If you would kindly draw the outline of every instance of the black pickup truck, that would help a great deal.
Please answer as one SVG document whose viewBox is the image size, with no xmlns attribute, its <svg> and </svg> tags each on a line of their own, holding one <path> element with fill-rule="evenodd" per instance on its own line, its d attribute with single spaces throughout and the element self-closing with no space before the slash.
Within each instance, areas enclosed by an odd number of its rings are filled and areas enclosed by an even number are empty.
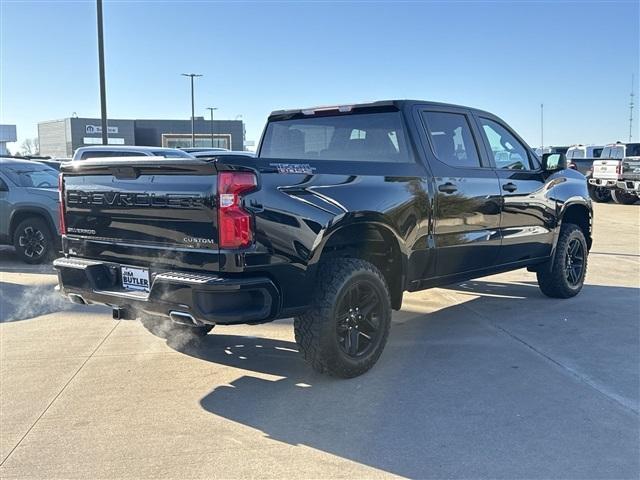
<svg viewBox="0 0 640 480">
<path fill-rule="evenodd" d="M 215 324 L 261 323 L 294 316 L 295 339 L 303 356 L 316 370 L 343 377 L 356 377 L 371 368 L 381 354 L 389 333 L 392 309 L 400 309 L 404 291 L 415 291 L 524 267 L 536 272 L 541 291 L 550 297 L 569 298 L 582 289 L 591 241 L 592 209 L 583 175 L 568 168 L 563 154 L 547 154 L 541 160 L 498 116 L 471 108 L 435 103 L 405 100 L 274 112 L 269 117 L 256 157 L 220 156 L 208 160 L 181 158 L 92 159 L 64 164 L 60 183 L 64 257 L 55 261 L 62 293 L 77 303 L 97 303 L 112 306 L 115 318 L 171 319 L 176 328 L 206 335 Z"/>
</svg>

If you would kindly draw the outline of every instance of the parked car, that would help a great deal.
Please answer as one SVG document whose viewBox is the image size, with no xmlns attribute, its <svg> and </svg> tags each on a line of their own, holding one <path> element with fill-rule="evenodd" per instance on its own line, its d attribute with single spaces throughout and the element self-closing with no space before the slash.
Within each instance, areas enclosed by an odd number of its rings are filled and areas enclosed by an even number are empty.
<svg viewBox="0 0 640 480">
<path fill-rule="evenodd" d="M 621 204 L 633 204 L 637 202 L 640 196 L 640 143 L 626 143 L 619 142 L 605 146 L 600 159 L 593 162 L 593 174 L 588 183 L 596 187 L 605 188 L 609 190 L 614 201 Z"/>
<path fill-rule="evenodd" d="M 541 147 L 536 148 L 535 150 L 536 156 L 537 154 L 540 158 L 541 156 L 547 153 L 561 153 L 566 155 L 567 151 L 568 153 L 569 146 L 548 146 L 550 147 L 539 148 Z"/>
<path fill-rule="evenodd" d="M 72 159 L 63 159 L 58 158 L 54 159 L 40 159 L 32 160 L 47 166 L 59 172 L 61 163 L 65 161 L 69 161 Z"/>
<path fill-rule="evenodd" d="M 203 151 L 191 152 L 194 157 L 199 158 L 211 158 L 223 156 L 238 156 L 255 157 L 255 154 L 253 152 L 243 151 L 231 151 L 227 150 L 223 151 L 215 150 L 201 150 Z"/>
<path fill-rule="evenodd" d="M 229 149 L 218 147 L 186 147 L 180 149 L 182 150 L 189 153 L 193 153 L 207 151 L 225 152 L 230 151 Z"/>
<path fill-rule="evenodd" d="M 51 258 L 58 249 L 60 242 L 58 231 L 59 203 L 58 184 L 58 171 L 37 162 L 3 157 L 0 162 L 0 243 L 14 246 L 19 258 L 28 263 L 41 263 Z"/>
<path fill-rule="evenodd" d="M 84 160 L 94 158 L 117 157 L 152 156 L 171 158 L 193 158 L 190 154 L 179 149 L 159 147 L 137 146 L 96 145 L 78 148 L 74 153 L 72 160 Z"/>
<path fill-rule="evenodd" d="M 593 161 L 599 158 L 605 146 L 593 145 L 585 145 L 579 144 L 569 147 L 567 154 L 568 167 L 578 170 L 586 177 L 587 181 L 592 177 L 593 165 Z M 597 202 L 605 203 L 611 201 L 611 194 L 608 188 L 599 187 L 589 184 L 588 187 L 591 198 Z"/>
<path fill-rule="evenodd" d="M 541 163 L 526 144 L 503 120 L 487 112 L 460 106 L 408 100 L 299 110 L 277 111 L 270 115 L 256 158 L 223 155 L 213 160 L 176 158 L 146 162 L 136 169 L 136 177 L 119 178 L 118 159 L 92 160 L 62 167 L 63 239 L 64 258 L 56 260 L 61 292 L 77 303 L 99 303 L 111 306 L 115 318 L 139 318 L 160 322 L 171 319 L 175 328 L 203 336 L 216 324 L 261 323 L 293 316 L 295 336 L 300 352 L 315 370 L 341 377 L 354 377 L 369 370 L 381 355 L 389 333 L 392 309 L 400 309 L 404 293 L 525 267 L 535 272 L 543 294 L 566 299 L 581 292 L 591 243 L 591 204 L 583 174 L 567 168 L 564 154 L 544 154 Z"/>
<path fill-rule="evenodd" d="M 11 158 L 24 160 L 28 160 L 40 163 L 50 167 L 56 170 L 59 170 L 60 164 L 64 161 L 68 161 L 71 159 L 58 158 L 54 158 L 47 156 L 28 155 L 26 156 L 19 155 L 15 155 L 10 157 L 3 157 L 6 158 Z"/>
</svg>

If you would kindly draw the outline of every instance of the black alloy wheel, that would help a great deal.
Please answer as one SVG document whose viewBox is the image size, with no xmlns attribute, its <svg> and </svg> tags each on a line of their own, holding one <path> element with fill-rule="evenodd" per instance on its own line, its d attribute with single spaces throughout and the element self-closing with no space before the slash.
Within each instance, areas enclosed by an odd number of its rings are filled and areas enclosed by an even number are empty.
<svg viewBox="0 0 640 480">
<path fill-rule="evenodd" d="M 573 287 L 577 286 L 582 282 L 583 276 L 585 254 L 582 242 L 578 239 L 574 238 L 569 243 L 566 254 L 565 265 L 565 273 L 567 281 Z"/>
<path fill-rule="evenodd" d="M 372 368 L 381 355 L 388 337 L 391 321 L 391 304 L 389 290 L 384 276 L 377 267 L 363 259 L 351 258 L 335 258 L 319 266 L 318 279 L 312 303 L 308 310 L 294 319 L 294 332 L 299 351 L 314 370 L 337 377 L 352 378 L 362 374 Z"/>
<path fill-rule="evenodd" d="M 367 354 L 372 347 L 376 345 L 380 334 L 380 321 L 383 305 L 375 288 L 368 280 L 361 280 L 353 284 L 345 291 L 339 304 L 337 328 L 338 339 L 341 350 L 350 357 L 359 357 Z"/>
<path fill-rule="evenodd" d="M 544 295 L 554 298 L 570 298 L 578 294 L 582 289 L 586 275 L 588 263 L 588 245 L 583 231 L 577 224 L 566 223 L 562 226 L 560 232 L 553 257 L 548 261 L 538 266 L 536 273 L 539 286 Z"/>
</svg>

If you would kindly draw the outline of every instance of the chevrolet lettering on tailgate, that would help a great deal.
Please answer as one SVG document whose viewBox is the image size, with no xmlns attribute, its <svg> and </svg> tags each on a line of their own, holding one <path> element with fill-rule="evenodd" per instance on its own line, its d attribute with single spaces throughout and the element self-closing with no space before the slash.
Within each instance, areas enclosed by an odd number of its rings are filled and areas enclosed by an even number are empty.
<svg viewBox="0 0 640 480">
<path fill-rule="evenodd" d="M 162 194 L 139 192 L 96 192 L 71 190 L 66 192 L 66 204 L 70 206 L 84 206 L 88 207 L 93 206 L 110 207 L 146 207 L 195 208 L 202 208 L 204 205 L 204 197 L 198 195 L 176 194 Z"/>
</svg>

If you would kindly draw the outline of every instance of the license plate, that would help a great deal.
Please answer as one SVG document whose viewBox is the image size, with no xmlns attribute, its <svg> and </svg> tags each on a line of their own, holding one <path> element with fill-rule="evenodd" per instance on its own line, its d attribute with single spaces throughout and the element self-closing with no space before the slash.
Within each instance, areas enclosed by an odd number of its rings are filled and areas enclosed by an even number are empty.
<svg viewBox="0 0 640 480">
<path fill-rule="evenodd" d="M 129 290 L 142 291 L 149 292 L 149 270 L 145 268 L 129 267 L 121 266 L 121 273 L 122 285 L 124 289 Z"/>
</svg>

